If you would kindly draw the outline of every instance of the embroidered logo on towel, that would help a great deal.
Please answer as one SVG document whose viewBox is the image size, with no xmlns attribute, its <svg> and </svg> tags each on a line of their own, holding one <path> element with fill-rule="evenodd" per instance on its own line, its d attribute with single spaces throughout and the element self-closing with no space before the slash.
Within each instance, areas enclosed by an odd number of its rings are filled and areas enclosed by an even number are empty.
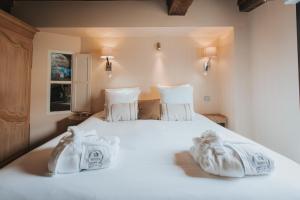
<svg viewBox="0 0 300 200">
<path fill-rule="evenodd" d="M 262 153 L 255 153 L 252 158 L 252 165 L 253 167 L 256 171 L 256 173 L 261 174 L 263 174 L 271 172 L 273 167 L 272 168 L 272 164 L 269 159 L 265 157 Z"/>
<path fill-rule="evenodd" d="M 105 168 L 110 164 L 110 160 L 109 158 L 110 156 L 109 149 L 107 146 L 103 145 L 84 145 L 83 151 L 81 159 L 80 168 L 82 170 L 88 170 Z"/>
<path fill-rule="evenodd" d="M 101 166 L 102 165 L 103 157 L 104 157 L 101 151 L 99 150 L 92 150 L 88 152 L 88 167 L 89 169 L 93 168 L 97 168 Z"/>
</svg>

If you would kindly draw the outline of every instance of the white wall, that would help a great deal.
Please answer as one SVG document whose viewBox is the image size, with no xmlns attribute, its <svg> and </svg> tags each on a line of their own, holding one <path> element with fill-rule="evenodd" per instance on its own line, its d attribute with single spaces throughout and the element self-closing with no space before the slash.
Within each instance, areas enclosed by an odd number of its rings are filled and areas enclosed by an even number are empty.
<svg viewBox="0 0 300 200">
<path fill-rule="evenodd" d="M 229 128 L 233 129 L 234 125 L 233 124 L 232 119 L 235 118 L 234 101 L 234 96 L 229 94 L 234 94 L 234 89 L 235 91 L 234 84 L 234 69 L 232 66 L 234 65 L 233 61 L 234 55 L 234 33 L 233 31 L 220 37 L 218 41 L 218 68 L 217 72 L 219 88 L 219 96 L 220 108 L 219 112 L 221 113 L 225 113 L 228 118 L 229 122 Z"/>
<path fill-rule="evenodd" d="M 296 11 L 295 6 L 284 6 L 281 1 L 271 1 L 250 13 L 249 19 L 250 31 L 251 79 L 252 105 L 251 103 L 253 130 L 252 137 L 259 142 L 277 151 L 282 153 L 295 160 L 300 162 L 300 150 L 299 146 L 300 136 L 300 119 L 298 70 L 297 51 Z"/>
<path fill-rule="evenodd" d="M 139 86 L 142 91 L 141 98 L 159 98 L 158 93 L 155 86 L 160 85 L 174 85 L 188 83 L 194 86 L 195 109 L 199 112 L 204 113 L 212 113 L 219 112 L 219 91 L 217 73 L 217 62 L 212 63 L 213 66 L 208 76 L 203 76 L 203 66 L 198 53 L 201 45 L 192 38 L 188 37 L 176 37 L 159 36 L 155 37 L 138 37 L 116 38 L 82 38 L 82 52 L 93 53 L 92 88 L 92 111 L 94 112 L 103 110 L 104 100 L 104 95 L 103 90 L 107 88 L 130 87 Z M 113 61 L 113 76 L 110 80 L 105 71 L 105 60 L 100 60 L 100 55 L 94 52 L 109 44 L 114 44 L 113 53 L 115 57 Z M 157 51 L 155 47 L 157 42 L 161 42 L 161 51 Z M 203 99 L 204 96 L 211 96 L 211 102 L 205 102 Z"/>
<path fill-rule="evenodd" d="M 50 33 L 38 32 L 35 37 L 33 43 L 33 61 L 32 68 L 31 91 L 31 101 L 30 124 L 30 143 L 33 144 L 42 140 L 54 134 L 56 134 L 58 122 L 68 116 L 68 114 L 57 114 L 55 115 L 47 113 L 48 90 L 49 90 L 48 80 L 50 79 L 49 65 L 48 60 L 48 54 L 50 50 L 56 50 L 70 52 L 80 52 L 81 44 L 80 38 L 61 35 L 55 34 Z"/>
</svg>

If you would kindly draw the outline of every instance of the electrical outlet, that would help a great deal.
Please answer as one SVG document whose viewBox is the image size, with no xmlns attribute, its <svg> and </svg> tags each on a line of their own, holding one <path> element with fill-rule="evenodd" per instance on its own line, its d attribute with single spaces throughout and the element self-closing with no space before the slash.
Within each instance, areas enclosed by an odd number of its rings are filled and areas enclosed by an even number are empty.
<svg viewBox="0 0 300 200">
<path fill-rule="evenodd" d="M 211 98 L 210 96 L 204 96 L 204 98 L 203 98 L 205 102 L 210 102 Z"/>
</svg>

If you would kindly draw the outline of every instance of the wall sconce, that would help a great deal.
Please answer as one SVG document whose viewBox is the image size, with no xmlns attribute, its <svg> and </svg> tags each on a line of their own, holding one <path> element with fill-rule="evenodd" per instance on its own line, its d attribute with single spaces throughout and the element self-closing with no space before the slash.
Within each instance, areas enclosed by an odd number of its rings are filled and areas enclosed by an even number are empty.
<svg viewBox="0 0 300 200">
<path fill-rule="evenodd" d="M 156 45 L 156 50 L 159 51 L 161 50 L 161 46 L 160 42 L 157 42 Z"/>
<path fill-rule="evenodd" d="M 105 70 L 107 73 L 109 78 L 112 78 L 112 62 L 110 60 L 114 58 L 114 56 L 112 56 L 112 48 L 106 47 L 102 49 L 102 52 L 101 59 L 105 59 L 106 61 L 106 65 Z"/>
<path fill-rule="evenodd" d="M 205 62 L 203 68 L 204 66 L 204 73 L 203 73 L 206 77 L 211 66 L 211 61 L 213 57 L 214 59 L 217 55 L 217 51 L 216 47 L 207 47 L 203 49 L 203 57 L 208 59 Z"/>
</svg>

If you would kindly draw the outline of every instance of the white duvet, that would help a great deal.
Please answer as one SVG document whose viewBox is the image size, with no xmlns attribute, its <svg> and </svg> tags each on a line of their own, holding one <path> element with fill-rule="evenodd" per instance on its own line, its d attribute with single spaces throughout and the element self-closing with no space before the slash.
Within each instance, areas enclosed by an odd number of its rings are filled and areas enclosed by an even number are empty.
<svg viewBox="0 0 300 200">
<path fill-rule="evenodd" d="M 47 163 L 52 150 L 62 136 L 57 138 L 34 150 L 4 168 L 0 170 L 0 200 L 9 200 L 26 199 L 31 200 L 101 200 L 164 200 L 168 199 L 175 200 L 202 200 L 242 200 L 269 200 L 300 200 L 300 166 L 287 158 L 265 148 L 276 164 L 274 172 L 268 176 L 240 178 L 223 178 L 207 174 L 194 162 L 188 151 L 192 144 L 192 139 L 208 129 L 224 133 L 220 136 L 226 140 L 238 137 L 248 142 L 252 142 L 210 121 L 203 116 L 197 115 L 195 121 L 183 122 L 177 122 L 146 120 L 110 123 L 103 121 L 95 116 L 90 118 L 79 126 L 86 130 L 95 129 L 105 135 L 112 135 L 117 136 L 121 139 L 120 151 L 118 161 L 112 168 L 102 170 L 90 171 L 51 178 L 46 176 L 47 172 Z"/>
</svg>

